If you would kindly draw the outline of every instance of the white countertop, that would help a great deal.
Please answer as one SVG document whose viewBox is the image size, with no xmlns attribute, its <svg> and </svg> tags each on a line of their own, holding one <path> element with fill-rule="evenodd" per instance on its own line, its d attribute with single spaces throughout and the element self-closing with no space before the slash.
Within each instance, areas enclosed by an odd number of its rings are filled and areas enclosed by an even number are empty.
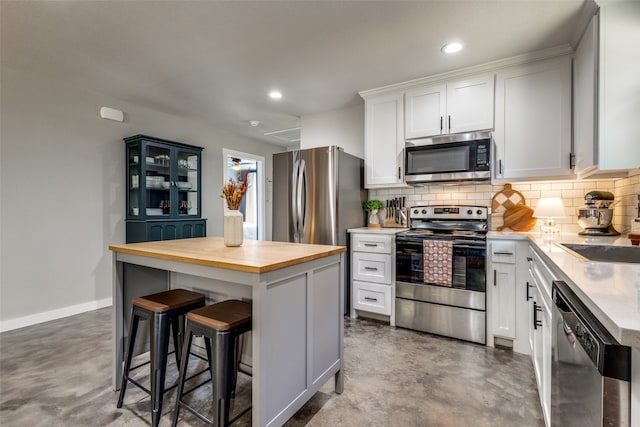
<svg viewBox="0 0 640 427">
<path fill-rule="evenodd" d="M 564 280 L 568 285 L 606 328 L 621 344 L 640 348 L 640 264 L 630 263 L 619 263 L 586 261 L 571 254 L 557 244 L 564 243 L 625 246 L 630 246 L 630 241 L 626 236 L 610 237 L 585 237 L 573 234 L 560 234 L 550 240 L 539 233 L 488 232 L 487 239 L 528 239 L 534 246 L 560 280 Z"/>
<path fill-rule="evenodd" d="M 354 228 L 346 230 L 350 233 L 361 233 L 382 234 L 395 234 L 399 232 L 407 231 L 409 229 L 407 228 L 383 227 L 378 228 L 361 227 L 357 228 Z"/>
</svg>

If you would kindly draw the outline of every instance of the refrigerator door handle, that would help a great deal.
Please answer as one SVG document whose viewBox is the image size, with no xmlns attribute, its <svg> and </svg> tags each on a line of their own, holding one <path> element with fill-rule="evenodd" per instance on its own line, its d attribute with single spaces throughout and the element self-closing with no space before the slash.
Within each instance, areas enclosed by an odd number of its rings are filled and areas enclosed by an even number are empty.
<svg viewBox="0 0 640 427">
<path fill-rule="evenodd" d="M 302 159 L 299 161 L 300 165 L 298 171 L 298 181 L 296 186 L 297 220 L 297 235 L 298 239 L 297 242 L 299 243 L 303 240 L 306 218 L 306 212 L 304 208 L 306 201 L 305 181 L 306 175 L 305 161 L 306 160 Z"/>
<path fill-rule="evenodd" d="M 293 242 L 299 242 L 299 232 L 297 204 L 297 188 L 299 177 L 300 169 L 299 171 L 300 161 L 297 157 L 298 152 L 293 152 L 293 167 L 291 179 L 291 218 L 293 225 Z"/>
</svg>

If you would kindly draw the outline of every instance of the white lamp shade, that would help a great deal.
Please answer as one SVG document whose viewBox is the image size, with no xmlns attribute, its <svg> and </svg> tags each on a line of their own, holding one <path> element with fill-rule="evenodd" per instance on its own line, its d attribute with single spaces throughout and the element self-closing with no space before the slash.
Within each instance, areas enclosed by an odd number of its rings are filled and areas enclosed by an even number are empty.
<svg viewBox="0 0 640 427">
<path fill-rule="evenodd" d="M 566 217 L 565 208 L 561 198 L 541 198 L 538 203 L 534 211 L 533 216 L 539 218 L 562 218 Z"/>
</svg>

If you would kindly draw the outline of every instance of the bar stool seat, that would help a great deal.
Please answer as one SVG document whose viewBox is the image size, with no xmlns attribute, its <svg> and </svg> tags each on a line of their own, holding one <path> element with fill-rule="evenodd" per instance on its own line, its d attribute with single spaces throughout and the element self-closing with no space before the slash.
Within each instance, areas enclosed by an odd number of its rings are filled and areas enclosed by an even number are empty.
<svg viewBox="0 0 640 427">
<path fill-rule="evenodd" d="M 133 308 L 129 328 L 126 353 L 121 386 L 117 407 L 122 407 L 127 385 L 130 382 L 151 395 L 152 419 L 152 426 L 157 427 L 161 416 L 163 395 L 167 390 L 164 385 L 166 373 L 170 328 L 173 336 L 176 364 L 180 366 L 184 325 L 181 321 L 189 311 L 206 306 L 205 298 L 203 294 L 183 289 L 171 290 L 132 299 Z M 150 320 L 150 361 L 150 389 L 146 388 L 129 376 L 131 371 L 147 363 L 131 368 L 131 364 L 139 320 Z"/>
<path fill-rule="evenodd" d="M 230 421 L 230 401 L 234 394 L 237 375 L 239 355 L 238 345 L 240 336 L 252 329 L 251 303 L 237 300 L 227 300 L 190 311 L 187 315 L 187 322 L 182 353 L 188 355 L 181 360 L 177 395 L 173 421 L 173 426 L 177 425 L 180 408 L 185 408 L 198 417 L 201 421 L 214 426 L 228 426 L 252 408 L 247 408 Z M 191 343 L 194 335 L 203 336 L 206 343 L 212 341 L 209 364 L 211 370 L 214 416 L 212 421 L 208 419 L 181 399 L 188 393 L 183 393 Z"/>
</svg>

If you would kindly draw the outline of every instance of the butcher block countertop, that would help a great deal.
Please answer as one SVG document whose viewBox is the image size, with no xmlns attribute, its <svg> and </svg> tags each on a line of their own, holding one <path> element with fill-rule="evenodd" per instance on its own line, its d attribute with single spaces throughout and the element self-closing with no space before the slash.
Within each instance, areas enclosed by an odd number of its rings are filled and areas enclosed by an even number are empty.
<svg viewBox="0 0 640 427">
<path fill-rule="evenodd" d="M 345 252 L 346 248 L 342 246 L 336 246 L 267 241 L 259 240 L 245 240 L 241 247 L 228 247 L 224 245 L 222 236 L 184 239 L 115 245 L 108 246 L 111 251 L 161 259 L 188 263 L 253 273 L 264 273 Z"/>
</svg>

